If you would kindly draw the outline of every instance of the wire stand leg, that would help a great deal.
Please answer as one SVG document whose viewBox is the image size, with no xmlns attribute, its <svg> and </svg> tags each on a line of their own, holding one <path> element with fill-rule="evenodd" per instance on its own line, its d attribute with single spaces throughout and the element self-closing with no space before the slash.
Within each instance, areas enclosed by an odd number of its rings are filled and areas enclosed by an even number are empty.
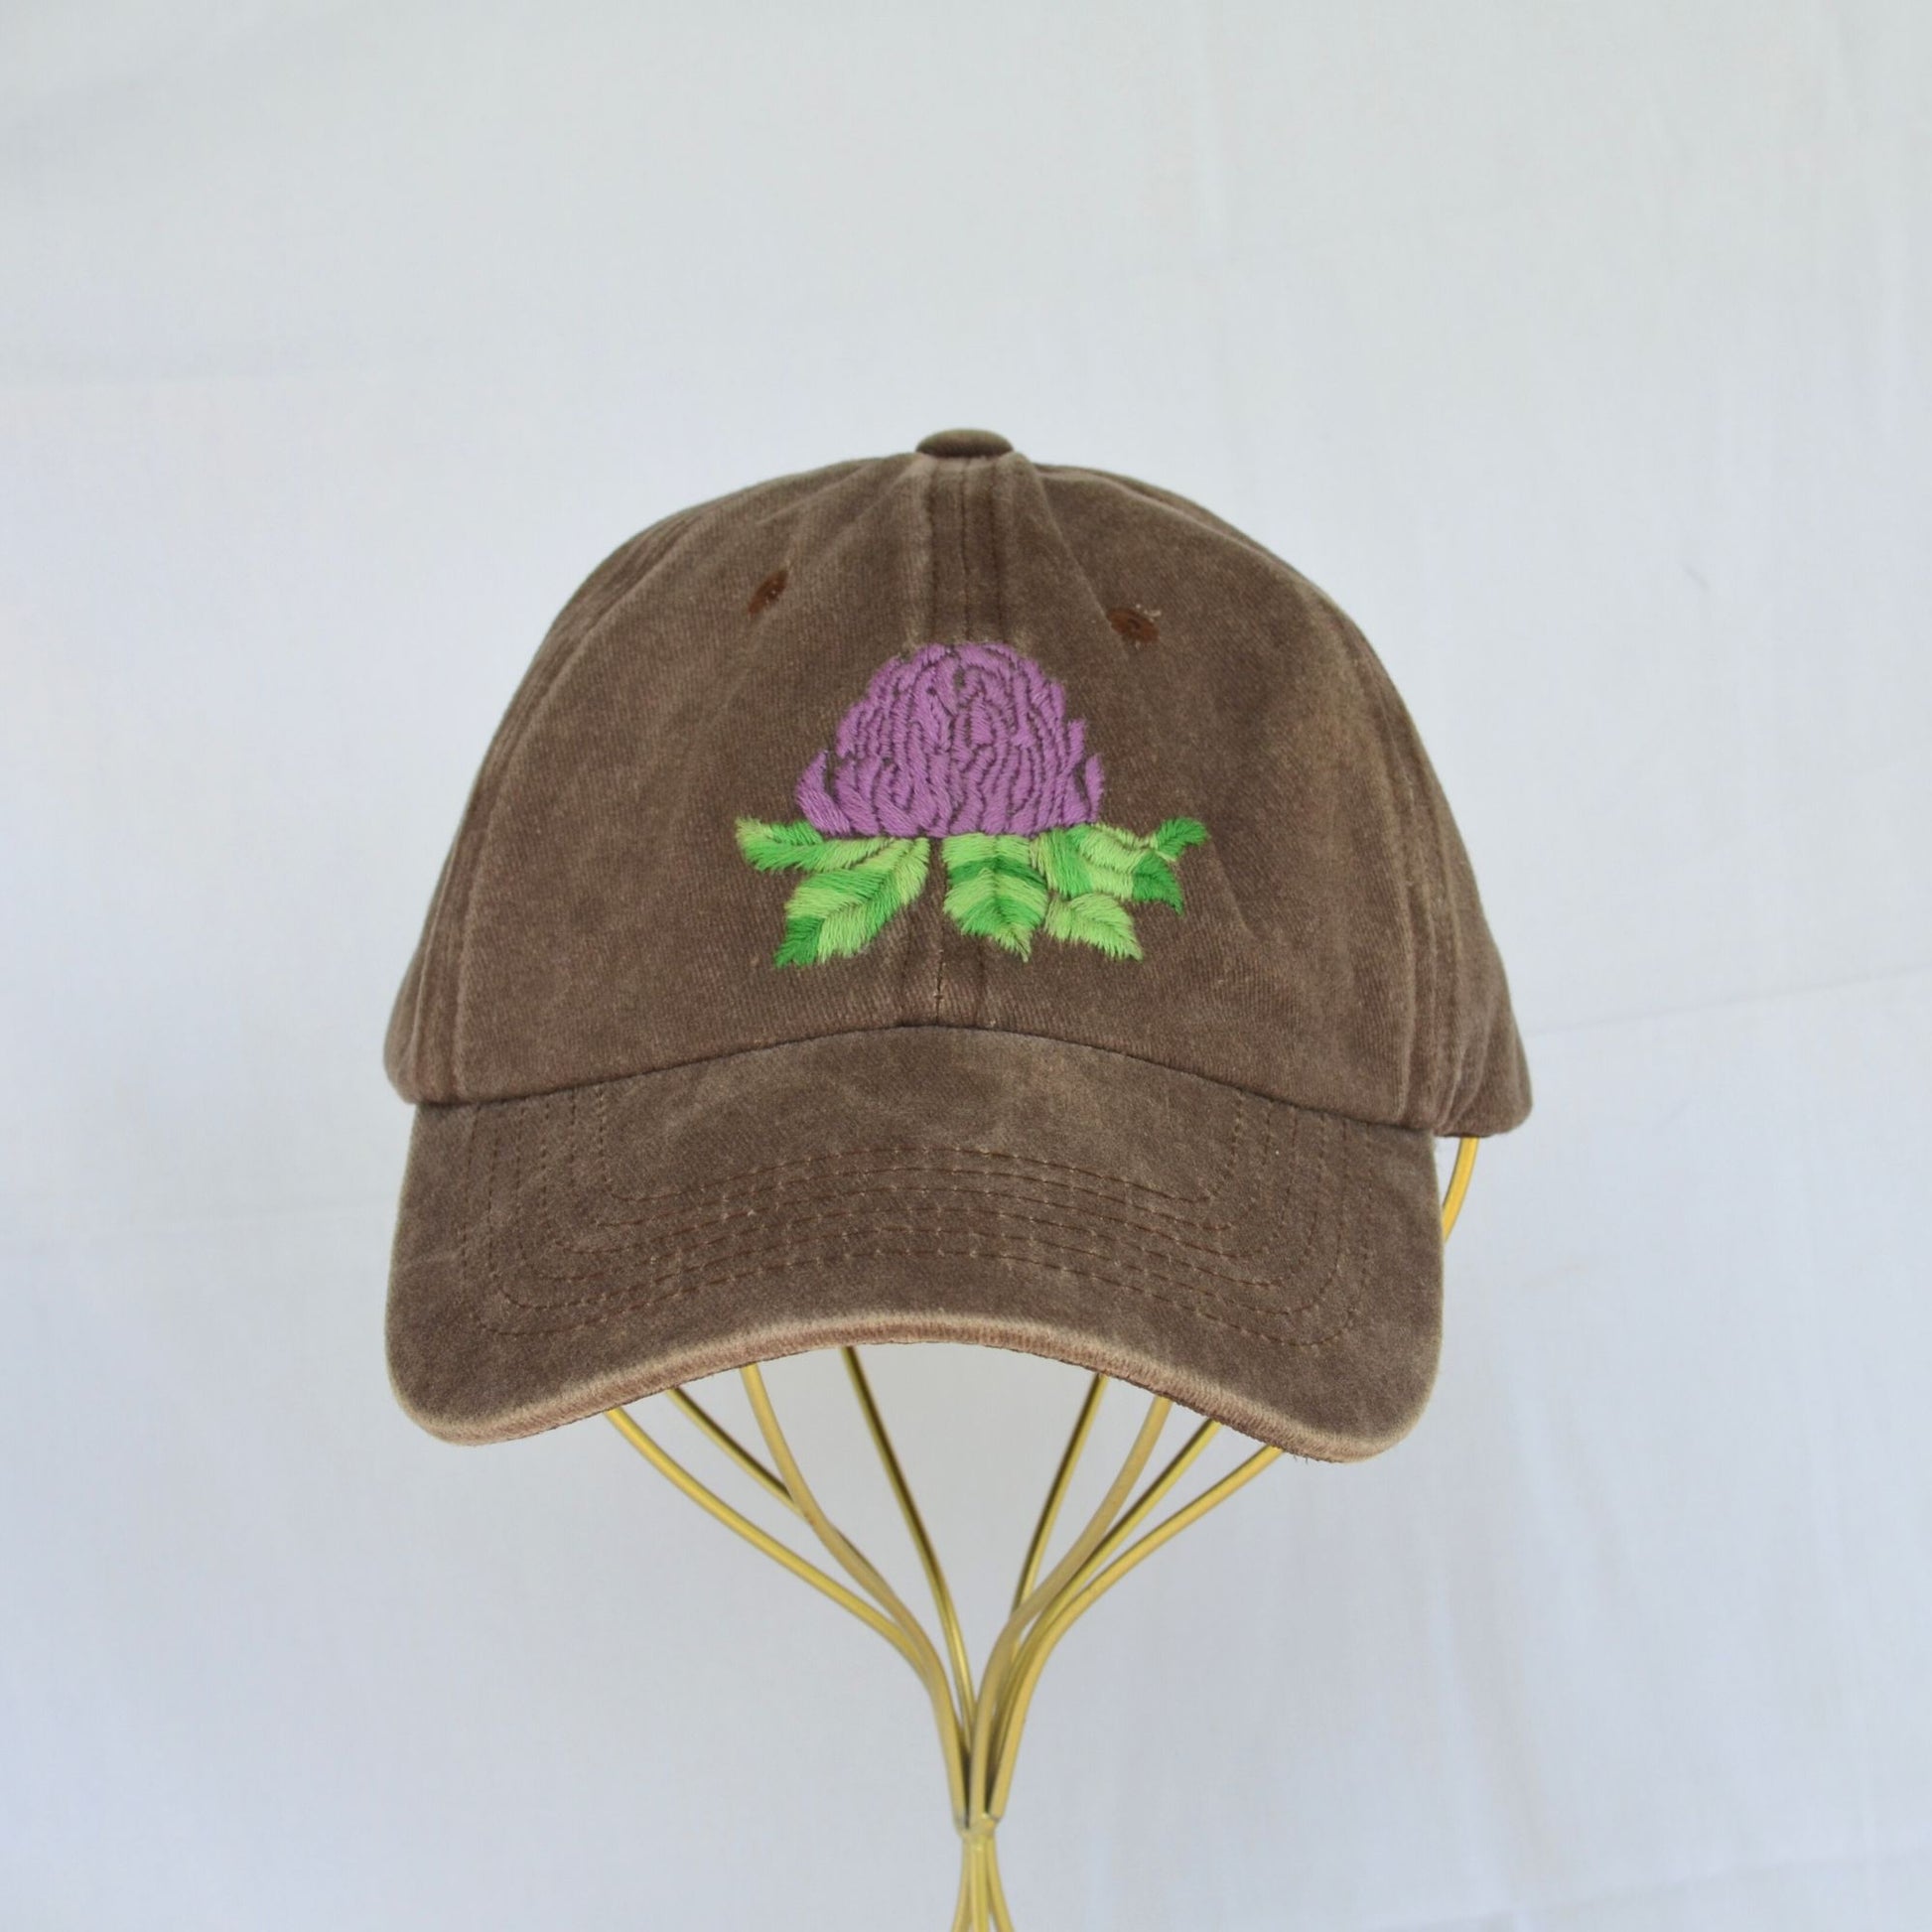
<svg viewBox="0 0 1932 1932">
<path fill-rule="evenodd" d="M 1154 1397 L 1123 1463 L 1088 1521 L 1043 1579 L 1039 1577 L 1051 1535 L 1107 1384 L 1104 1376 L 1092 1376 L 1024 1559 L 1011 1615 L 994 1642 L 977 1684 L 949 1589 L 857 1350 L 842 1351 L 865 1422 L 927 1580 L 939 1624 L 938 1644 L 882 1575 L 832 1522 L 800 1471 L 757 1366 L 740 1373 L 774 1468 L 765 1464 L 681 1388 L 666 1392 L 670 1401 L 745 1475 L 806 1525 L 858 1588 L 841 1583 L 734 1508 L 680 1464 L 620 1406 L 606 1415 L 626 1441 L 678 1489 L 743 1538 L 860 1620 L 897 1650 L 917 1675 L 933 1709 L 961 1850 L 961 1871 L 950 1932 L 1015 1932 L 998 1864 L 996 1834 L 1008 1802 L 1028 1713 L 1044 1665 L 1070 1625 L 1144 1561 L 1281 1457 L 1282 1450 L 1264 1447 L 1149 1531 L 1144 1526 L 1218 1433 L 1218 1425 L 1203 1421 L 1132 1502 L 1127 1501 L 1153 1454 L 1173 1406 Z M 1445 1239 L 1456 1222 L 1469 1182 L 1477 1142 L 1461 1140 L 1441 1210 Z"/>
</svg>

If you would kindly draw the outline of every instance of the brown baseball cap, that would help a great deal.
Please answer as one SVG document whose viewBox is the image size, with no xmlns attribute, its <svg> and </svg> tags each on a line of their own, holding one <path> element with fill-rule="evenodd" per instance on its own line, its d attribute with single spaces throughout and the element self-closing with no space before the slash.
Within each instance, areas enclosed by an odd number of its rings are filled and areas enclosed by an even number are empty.
<svg viewBox="0 0 1932 1932">
<path fill-rule="evenodd" d="M 1371 1455 L 1406 1433 L 1426 1403 L 1439 1352 L 1442 1267 L 1433 1138 L 1506 1131 L 1529 1109 L 1526 1063 L 1468 861 L 1411 720 L 1363 636 L 1323 594 L 1253 540 L 1178 495 L 1112 474 L 1031 462 L 991 432 L 948 430 L 901 454 L 777 479 L 671 516 L 614 552 L 563 608 L 487 752 L 395 1007 L 385 1062 L 417 1112 L 394 1250 L 387 1350 L 401 1403 L 439 1437 L 484 1443 L 546 1429 L 716 1371 L 829 1344 L 942 1339 L 1004 1346 L 1105 1371 L 1292 1451 L 1339 1461 Z"/>
</svg>

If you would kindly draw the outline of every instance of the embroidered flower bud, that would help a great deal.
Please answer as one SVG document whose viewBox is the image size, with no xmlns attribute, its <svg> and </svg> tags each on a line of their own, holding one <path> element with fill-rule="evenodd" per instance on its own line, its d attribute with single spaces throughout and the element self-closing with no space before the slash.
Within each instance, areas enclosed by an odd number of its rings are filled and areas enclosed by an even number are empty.
<svg viewBox="0 0 1932 1932">
<path fill-rule="evenodd" d="M 1100 823 L 1102 763 L 1086 753 L 1084 721 L 1067 717 L 1063 686 L 1005 642 L 933 643 L 882 665 L 839 724 L 831 749 L 818 753 L 796 783 L 801 819 L 784 824 L 740 817 L 735 828 L 740 851 L 757 872 L 802 875 L 786 902 L 784 935 L 773 957 L 777 967 L 816 966 L 862 953 L 923 892 L 935 838 L 947 882 L 943 912 L 961 932 L 1028 959 L 1036 935 L 1127 962 L 1143 957 L 1131 906 L 1150 903 L 1182 910 L 1177 863 L 1208 834 L 1194 818 L 1172 817 L 1147 835 Z"/>
<path fill-rule="evenodd" d="M 827 836 L 949 837 L 971 833 L 1031 835 L 1098 820 L 1103 776 L 1099 758 L 1084 754 L 1085 722 L 1067 716 L 1065 689 L 1029 658 L 1002 643 L 927 644 L 909 658 L 893 658 L 878 668 L 866 692 L 841 720 L 831 751 L 817 754 L 798 780 L 796 800 L 809 824 Z"/>
</svg>

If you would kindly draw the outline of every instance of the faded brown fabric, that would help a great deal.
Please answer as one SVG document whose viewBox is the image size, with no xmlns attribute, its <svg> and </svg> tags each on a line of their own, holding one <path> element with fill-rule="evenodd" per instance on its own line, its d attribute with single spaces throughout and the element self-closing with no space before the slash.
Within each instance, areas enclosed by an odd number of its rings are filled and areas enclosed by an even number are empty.
<svg viewBox="0 0 1932 1932">
<path fill-rule="evenodd" d="M 460 1441 L 492 1440 L 554 1425 L 698 1374 L 835 1341 L 969 1338 L 1102 1367 L 1291 1449 L 1344 1459 L 1387 1446 L 1421 1411 L 1437 1354 L 1440 1270 L 1430 1137 L 1504 1131 L 1529 1109 L 1526 1066 L 1467 859 L 1408 714 L 1358 630 L 1289 566 L 1195 505 L 1132 481 L 998 453 L 896 456 L 779 480 L 671 517 L 608 558 L 557 619 L 487 755 L 390 1024 L 388 1070 L 419 1111 L 392 1276 L 389 1348 L 399 1395 L 424 1426 Z M 962 933 L 942 914 L 942 875 L 858 957 L 782 972 L 771 964 L 788 884 L 743 863 L 734 820 L 794 818 L 793 784 L 884 659 L 931 641 L 1004 640 L 1060 681 L 1106 766 L 1105 819 L 1141 829 L 1189 815 L 1211 835 L 1181 863 L 1186 914 L 1143 908 L 1139 963 L 1041 939 L 1027 961 Z"/>
</svg>

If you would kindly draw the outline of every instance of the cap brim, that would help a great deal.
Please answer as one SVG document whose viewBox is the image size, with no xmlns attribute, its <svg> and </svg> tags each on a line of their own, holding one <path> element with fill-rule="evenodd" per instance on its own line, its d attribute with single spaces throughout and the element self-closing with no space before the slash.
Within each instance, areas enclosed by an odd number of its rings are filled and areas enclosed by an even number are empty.
<svg viewBox="0 0 1932 1932">
<path fill-rule="evenodd" d="M 940 1340 L 1001 1346 L 1106 1372 L 1290 1451 L 1330 1460 L 1361 1459 L 1397 1442 L 1425 1407 L 1439 1353 L 1442 1254 L 1432 1142 L 1426 1133 L 1301 1108 L 1117 1053 L 1031 1036 L 957 1028 L 912 1027 L 778 1045 L 553 1095 L 418 1109 L 396 1242 L 388 1317 L 390 1371 L 405 1409 L 437 1436 L 475 1444 L 528 1435 L 719 1371 L 826 1345 Z"/>
</svg>

